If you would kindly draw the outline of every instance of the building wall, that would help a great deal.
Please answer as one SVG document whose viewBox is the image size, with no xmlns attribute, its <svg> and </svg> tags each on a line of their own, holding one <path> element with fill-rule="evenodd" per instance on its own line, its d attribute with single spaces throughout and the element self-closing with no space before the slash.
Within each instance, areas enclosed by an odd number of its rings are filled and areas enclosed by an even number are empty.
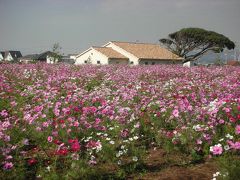
<svg viewBox="0 0 240 180">
<path fill-rule="evenodd" d="M 54 57 L 48 56 L 47 55 L 46 61 L 47 63 L 52 64 L 59 62 L 58 61 L 58 59 L 54 60 Z M 55 62 L 54 63 L 54 61 L 55 61 Z"/>
<path fill-rule="evenodd" d="M 33 62 L 33 60 L 29 59 L 23 59 L 25 58 L 21 59 L 20 58 L 19 62 L 27 64 Z"/>
<path fill-rule="evenodd" d="M 184 62 L 183 67 L 190 67 L 194 66 L 194 63 L 191 61 L 189 61 L 185 63 Z"/>
<path fill-rule="evenodd" d="M 112 43 L 110 43 L 104 47 L 110 47 L 121 54 L 127 57 L 128 59 L 129 57 L 129 64 L 136 65 L 140 64 L 139 63 L 139 59 L 130 53 L 119 47 Z"/>
<path fill-rule="evenodd" d="M 9 52 L 8 54 L 5 58 L 6 61 L 12 61 L 13 59 L 13 58 Z"/>
<path fill-rule="evenodd" d="M 127 59 L 121 59 L 113 58 L 109 60 L 109 64 L 129 64 L 129 60 Z"/>
<path fill-rule="evenodd" d="M 102 54 L 97 51 L 93 49 L 90 49 L 90 50 L 81 55 L 82 56 L 77 57 L 75 63 L 76 65 L 81 64 L 100 64 L 98 63 L 99 61 L 101 65 L 105 65 L 109 63 L 108 60 L 108 58 Z"/>
<path fill-rule="evenodd" d="M 154 65 L 157 64 L 155 65 L 160 64 L 182 64 L 182 62 L 180 61 L 164 60 L 155 60 L 147 59 L 144 59 L 140 60 L 139 64 L 142 65 Z"/>
<path fill-rule="evenodd" d="M 76 55 L 70 55 L 70 59 L 74 59 L 75 60 L 76 59 Z"/>
</svg>

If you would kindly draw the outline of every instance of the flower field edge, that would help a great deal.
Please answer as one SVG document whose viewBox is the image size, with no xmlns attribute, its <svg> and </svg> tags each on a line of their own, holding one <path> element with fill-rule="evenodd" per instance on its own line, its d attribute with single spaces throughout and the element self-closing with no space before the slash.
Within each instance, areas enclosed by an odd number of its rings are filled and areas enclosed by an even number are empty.
<svg viewBox="0 0 240 180">
<path fill-rule="evenodd" d="M 111 164 L 114 177 L 122 178 L 135 171 L 142 165 L 149 149 L 154 148 L 162 148 L 169 152 L 179 152 L 186 156 L 190 156 L 190 162 L 199 162 L 204 159 L 219 158 L 226 155 L 239 156 L 240 144 L 239 136 L 240 132 L 240 68 L 227 66 L 221 67 L 202 67 L 186 68 L 175 65 L 149 66 L 79 66 L 59 64 L 53 65 L 39 63 L 35 64 L 0 64 L 0 147 L 1 175 L 11 178 L 18 176 L 23 179 L 41 177 L 50 177 L 54 179 L 61 177 L 89 178 L 94 175 L 99 176 L 107 172 L 100 172 L 99 167 L 105 164 Z"/>
</svg>

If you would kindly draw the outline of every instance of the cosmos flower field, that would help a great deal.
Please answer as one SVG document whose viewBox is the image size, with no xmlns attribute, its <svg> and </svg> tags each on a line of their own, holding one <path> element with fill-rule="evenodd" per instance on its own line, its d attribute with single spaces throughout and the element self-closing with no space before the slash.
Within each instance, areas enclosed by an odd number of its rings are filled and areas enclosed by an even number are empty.
<svg viewBox="0 0 240 180">
<path fill-rule="evenodd" d="M 186 68 L 177 66 L 79 66 L 58 64 L 54 65 L 42 64 L 0 64 L 0 175 L 10 178 L 16 177 L 23 178 L 45 178 L 56 179 L 60 177 L 65 178 L 89 178 L 90 174 L 99 173 L 99 167 L 105 164 L 116 167 L 116 173 L 123 178 L 129 169 L 133 169 L 142 163 L 149 149 L 154 148 L 161 148 L 171 151 L 178 151 L 196 158 L 217 158 L 227 154 L 240 154 L 240 68 L 227 66 L 221 67 L 200 67 Z"/>
</svg>

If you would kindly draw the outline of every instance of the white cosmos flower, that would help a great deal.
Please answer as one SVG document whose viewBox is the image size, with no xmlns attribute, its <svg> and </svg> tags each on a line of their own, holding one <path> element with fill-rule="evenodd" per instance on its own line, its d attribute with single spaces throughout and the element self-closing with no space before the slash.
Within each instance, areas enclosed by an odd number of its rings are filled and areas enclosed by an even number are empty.
<svg viewBox="0 0 240 180">
<path fill-rule="evenodd" d="M 222 138 L 218 141 L 221 142 L 225 139 Z"/>
<path fill-rule="evenodd" d="M 116 163 L 119 165 L 121 165 L 121 160 L 120 160 Z"/>
<path fill-rule="evenodd" d="M 134 136 L 133 139 L 136 140 L 140 137 L 137 136 Z"/>
<path fill-rule="evenodd" d="M 123 153 L 123 151 L 119 151 L 116 155 L 116 157 L 120 157 Z"/>
<path fill-rule="evenodd" d="M 51 169 L 51 168 L 52 167 L 48 166 L 46 168 L 49 173 Z"/>
<path fill-rule="evenodd" d="M 229 134 L 228 135 L 227 133 L 226 138 L 231 139 L 233 139 L 233 136 Z"/>
<path fill-rule="evenodd" d="M 131 159 L 135 162 L 138 161 L 138 157 L 135 156 Z"/>
<path fill-rule="evenodd" d="M 229 145 L 225 145 L 224 148 L 226 151 L 230 149 L 230 146 Z"/>
</svg>

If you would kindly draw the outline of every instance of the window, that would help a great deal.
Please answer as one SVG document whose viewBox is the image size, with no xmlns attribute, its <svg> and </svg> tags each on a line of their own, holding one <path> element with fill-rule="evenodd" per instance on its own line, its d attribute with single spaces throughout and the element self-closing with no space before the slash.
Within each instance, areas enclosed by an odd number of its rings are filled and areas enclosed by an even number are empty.
<svg viewBox="0 0 240 180">
<path fill-rule="evenodd" d="M 87 64 L 87 60 L 85 60 L 84 63 Z"/>
<path fill-rule="evenodd" d="M 155 62 L 152 62 L 152 65 L 155 65 Z"/>
<path fill-rule="evenodd" d="M 145 62 L 145 65 L 148 65 L 148 62 Z"/>
<path fill-rule="evenodd" d="M 100 64 L 100 61 L 97 61 L 97 64 Z"/>
</svg>

